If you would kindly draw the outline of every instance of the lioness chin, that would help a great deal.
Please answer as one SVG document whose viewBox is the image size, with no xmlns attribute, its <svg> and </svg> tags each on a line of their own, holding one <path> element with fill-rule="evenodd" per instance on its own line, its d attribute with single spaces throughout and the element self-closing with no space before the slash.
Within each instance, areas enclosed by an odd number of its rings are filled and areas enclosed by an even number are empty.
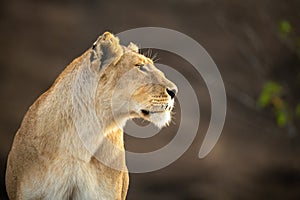
<svg viewBox="0 0 300 200">
<path fill-rule="evenodd" d="M 50 89 L 40 96 L 28 110 L 16 135 L 8 159 L 6 177 L 6 186 L 10 200 L 21 199 L 51 199 L 55 200 L 64 199 L 76 199 L 80 200 L 101 199 L 117 200 L 126 198 L 129 180 L 125 160 L 125 154 L 123 138 L 123 127 L 129 118 L 143 118 L 155 124 L 160 128 L 168 124 L 170 120 L 177 88 L 172 82 L 165 78 L 164 74 L 155 67 L 152 60 L 138 53 L 138 48 L 132 43 L 127 47 L 119 45 L 119 39 L 110 33 L 107 32 L 100 36 L 90 49 L 69 64 L 56 80 Z"/>
</svg>

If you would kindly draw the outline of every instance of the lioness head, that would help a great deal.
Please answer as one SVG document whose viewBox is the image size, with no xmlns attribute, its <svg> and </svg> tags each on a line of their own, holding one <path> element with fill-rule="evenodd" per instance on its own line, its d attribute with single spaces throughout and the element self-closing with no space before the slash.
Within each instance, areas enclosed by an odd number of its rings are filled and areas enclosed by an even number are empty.
<svg viewBox="0 0 300 200">
<path fill-rule="evenodd" d="M 162 71 L 156 68 L 152 60 L 139 53 L 137 46 L 131 43 L 128 47 L 122 46 L 119 43 L 119 39 L 107 31 L 97 39 L 90 51 L 90 60 L 92 68 L 99 73 L 99 80 L 96 98 L 98 98 L 102 107 L 101 109 L 107 109 L 109 106 L 115 121 L 121 124 L 129 118 L 142 118 L 151 122 L 160 128 L 168 124 L 171 119 L 171 114 L 174 104 L 174 98 L 177 92 L 177 88 L 176 85 L 166 78 Z"/>
</svg>

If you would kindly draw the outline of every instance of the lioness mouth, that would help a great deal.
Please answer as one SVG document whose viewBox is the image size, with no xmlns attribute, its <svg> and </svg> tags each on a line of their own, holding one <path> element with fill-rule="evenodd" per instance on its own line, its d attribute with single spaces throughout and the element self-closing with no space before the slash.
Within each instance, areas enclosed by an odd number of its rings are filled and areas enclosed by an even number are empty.
<svg viewBox="0 0 300 200">
<path fill-rule="evenodd" d="M 150 111 L 142 109 L 141 112 L 145 115 L 149 115 L 150 113 Z"/>
<path fill-rule="evenodd" d="M 145 115 L 146 115 L 157 113 L 161 113 L 165 111 L 151 111 L 143 109 L 140 111 Z"/>
</svg>

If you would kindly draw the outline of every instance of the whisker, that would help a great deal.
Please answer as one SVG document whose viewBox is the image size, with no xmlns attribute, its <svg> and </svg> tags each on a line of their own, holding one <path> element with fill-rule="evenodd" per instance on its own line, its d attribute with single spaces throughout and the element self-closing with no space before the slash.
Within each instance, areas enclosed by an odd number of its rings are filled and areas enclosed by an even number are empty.
<svg viewBox="0 0 300 200">
<path fill-rule="evenodd" d="M 153 60 L 154 59 L 157 57 L 157 53 L 154 53 L 150 58 Z"/>
<path fill-rule="evenodd" d="M 154 60 L 152 59 L 154 63 L 156 63 L 162 59 L 159 58 L 155 58 Z"/>
<path fill-rule="evenodd" d="M 159 61 L 161 59 L 158 57 L 158 53 L 156 52 L 151 58 L 151 60 L 155 63 Z"/>
<path fill-rule="evenodd" d="M 152 49 L 150 47 L 148 50 L 148 56 L 146 57 L 151 58 L 152 56 Z"/>
<path fill-rule="evenodd" d="M 144 49 L 140 49 L 140 52 L 139 53 L 146 57 L 147 57 L 147 51 Z"/>
<path fill-rule="evenodd" d="M 172 119 L 171 118 L 171 123 L 174 125 L 176 125 L 176 121 Z"/>
<path fill-rule="evenodd" d="M 174 125 L 176 125 L 175 117 L 172 113 L 171 111 L 171 123 Z"/>
<path fill-rule="evenodd" d="M 150 52 L 150 48 L 149 48 L 146 50 L 145 51 L 143 54 L 144 56 L 149 58 Z"/>
<path fill-rule="evenodd" d="M 142 54 L 142 48 L 141 44 L 136 44 L 138 47 L 138 53 L 141 54 Z"/>
</svg>

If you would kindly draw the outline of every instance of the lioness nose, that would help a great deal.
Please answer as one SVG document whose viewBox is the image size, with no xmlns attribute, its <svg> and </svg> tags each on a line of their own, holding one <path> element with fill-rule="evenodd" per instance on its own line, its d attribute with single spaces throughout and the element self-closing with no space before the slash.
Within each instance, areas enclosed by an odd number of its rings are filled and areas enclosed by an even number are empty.
<svg viewBox="0 0 300 200">
<path fill-rule="evenodd" d="M 166 90 L 169 95 L 170 95 L 171 99 L 173 99 L 177 92 L 177 89 L 171 89 L 167 88 Z"/>
</svg>

